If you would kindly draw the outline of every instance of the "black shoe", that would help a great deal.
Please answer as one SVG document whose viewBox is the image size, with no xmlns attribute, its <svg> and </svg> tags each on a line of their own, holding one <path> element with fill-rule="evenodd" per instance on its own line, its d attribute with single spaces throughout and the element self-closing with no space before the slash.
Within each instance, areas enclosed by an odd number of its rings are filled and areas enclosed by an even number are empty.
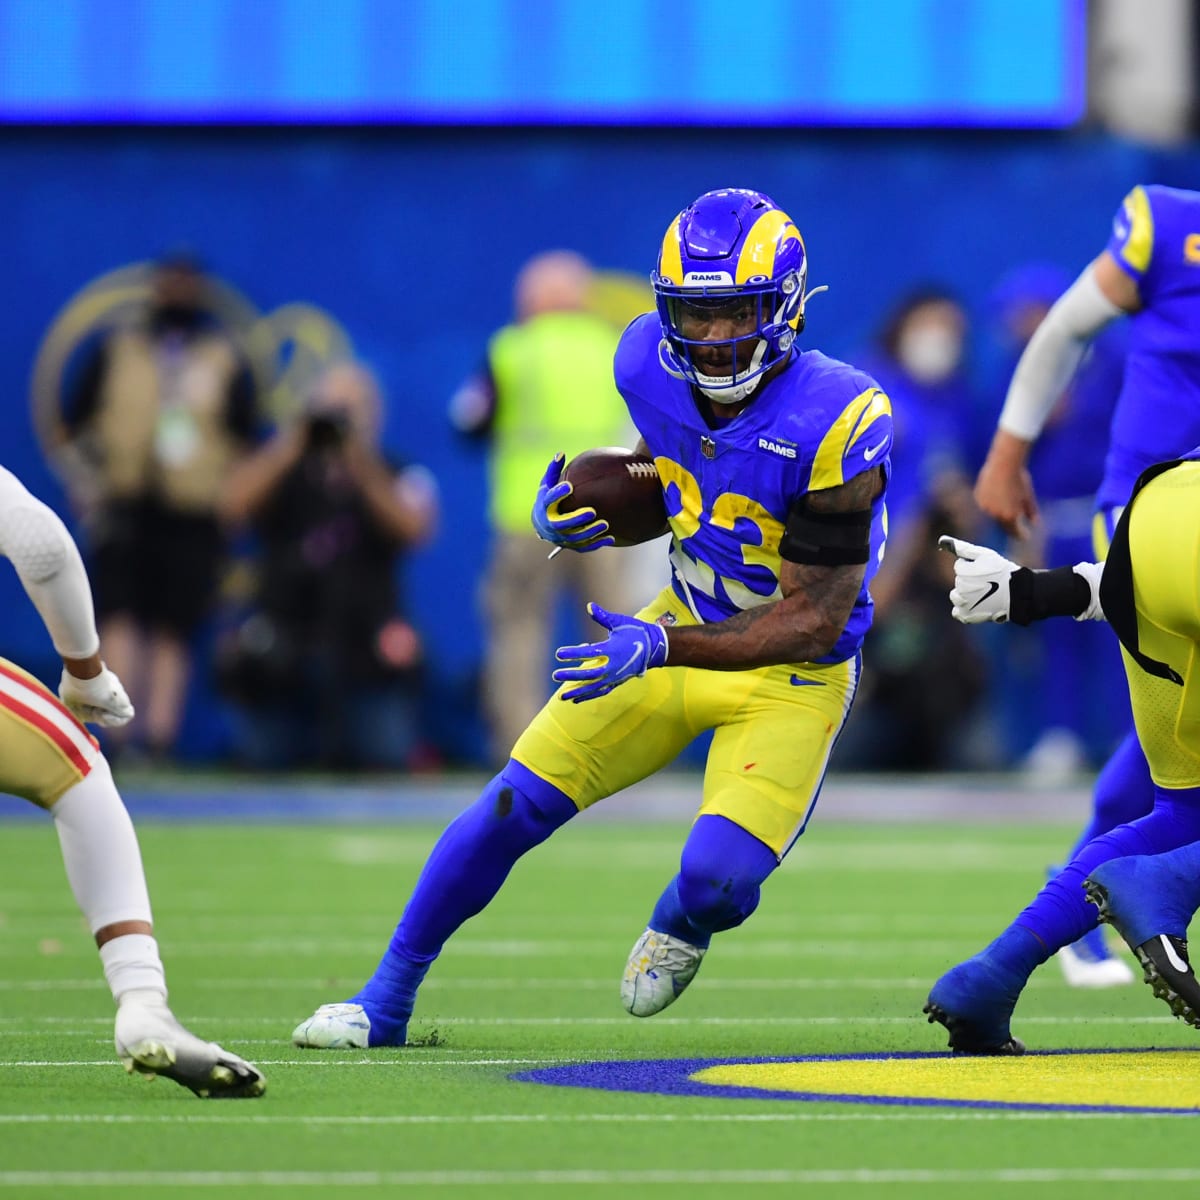
<svg viewBox="0 0 1200 1200">
<path fill-rule="evenodd" d="M 974 1022 L 952 1014 L 930 1001 L 922 1008 L 930 1023 L 941 1023 L 949 1033 L 948 1047 L 955 1055 L 972 1056 L 1016 1056 L 1024 1054 L 1026 1048 L 1023 1042 L 1010 1035 L 1007 1039 L 999 1041 L 986 1037 Z"/>
<path fill-rule="evenodd" d="M 1011 1056 L 1023 1054 L 1026 1046 L 1011 1034 L 1009 1022 L 1021 989 L 1021 982 L 989 961 L 985 952 L 952 968 L 936 982 L 923 1009 L 930 1023 L 939 1022 L 949 1033 L 949 1048 L 957 1055 L 993 1056 Z"/>
<path fill-rule="evenodd" d="M 1169 934 L 1158 934 L 1136 945 L 1132 944 L 1133 930 L 1140 925 L 1142 932 L 1156 919 L 1173 920 L 1172 915 L 1158 912 L 1127 911 L 1129 898 L 1144 898 L 1143 894 L 1131 888 L 1125 888 L 1114 894 L 1113 888 L 1122 878 L 1117 872 L 1150 860 L 1139 858 L 1111 860 L 1094 871 L 1083 883 L 1087 899 L 1099 909 L 1101 922 L 1110 924 L 1120 933 L 1143 967 L 1144 979 L 1151 987 L 1155 996 L 1167 1003 L 1173 1014 L 1194 1027 L 1200 1028 L 1200 985 L 1190 965 L 1187 939 Z M 1117 901 L 1122 898 L 1127 902 L 1123 905 Z"/>
<path fill-rule="evenodd" d="M 1172 1013 L 1193 1027 L 1200 1028 L 1200 984 L 1191 968 L 1185 939 L 1163 934 L 1149 940 L 1136 947 L 1134 952 L 1143 966 L 1145 980 L 1151 987 L 1155 996 L 1166 1002 Z"/>
</svg>

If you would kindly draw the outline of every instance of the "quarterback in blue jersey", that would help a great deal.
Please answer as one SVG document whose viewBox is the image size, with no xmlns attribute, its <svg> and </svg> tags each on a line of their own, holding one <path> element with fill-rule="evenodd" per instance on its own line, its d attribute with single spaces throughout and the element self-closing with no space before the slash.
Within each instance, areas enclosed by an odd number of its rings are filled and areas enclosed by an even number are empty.
<svg viewBox="0 0 1200 1200">
<path fill-rule="evenodd" d="M 615 353 L 615 380 L 661 480 L 671 537 L 669 585 L 636 615 L 611 614 L 591 604 L 603 640 L 559 649 L 558 690 L 516 743 L 510 761 L 435 845 L 379 967 L 361 990 L 345 1002 L 323 1005 L 292 1034 L 299 1046 L 333 1048 L 403 1045 L 419 983 L 451 934 L 490 902 L 518 858 L 582 810 L 667 765 L 698 733 L 713 731 L 698 815 L 686 839 L 679 864 L 628 957 L 619 992 L 626 1011 L 641 1018 L 663 1010 L 691 983 L 714 934 L 742 924 L 759 903 L 760 887 L 804 830 L 859 681 L 859 649 L 872 615 L 867 586 L 884 551 L 884 507 L 892 434 L 890 401 L 866 374 L 795 344 L 804 324 L 808 259 L 800 232 L 785 212 L 760 192 L 732 189 L 706 193 L 676 217 L 666 232 L 653 276 L 658 312 L 635 319 Z M 533 526 L 546 541 L 581 553 L 614 541 L 592 508 L 572 509 L 560 456 L 547 469 L 533 506 Z"/>
<path fill-rule="evenodd" d="M 1092 338 L 1113 319 L 1129 316 L 1129 342 L 1124 378 L 1111 423 L 1104 475 L 1095 499 L 1094 552 L 1102 558 L 1136 478 L 1151 464 L 1172 459 L 1200 442 L 1200 192 L 1156 186 L 1132 188 L 1116 214 L 1107 246 L 1058 300 L 1031 339 L 1016 368 L 987 459 L 978 477 L 975 494 L 980 506 L 1011 533 L 1022 537 L 1039 512 L 1026 464 L 1030 450 Z M 1135 732 L 1130 732 L 1104 767 L 1095 787 L 1092 819 L 1068 857 L 1068 861 L 1093 838 L 1149 812 L 1154 802 L 1150 771 Z M 1099 936 L 1092 936 L 1062 954 L 1067 981 L 1085 986 L 1104 986 L 1133 979 L 1125 965 L 1109 956 Z"/>
</svg>

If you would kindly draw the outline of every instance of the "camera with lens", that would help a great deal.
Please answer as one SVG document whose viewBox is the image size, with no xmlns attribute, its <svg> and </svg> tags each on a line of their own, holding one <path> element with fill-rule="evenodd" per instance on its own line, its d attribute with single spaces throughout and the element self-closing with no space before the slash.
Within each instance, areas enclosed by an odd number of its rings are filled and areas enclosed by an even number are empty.
<svg viewBox="0 0 1200 1200">
<path fill-rule="evenodd" d="M 314 448 L 331 448 L 339 446 L 344 442 L 350 430 L 350 419 L 346 413 L 333 410 L 325 410 L 312 413 L 307 417 L 307 435 L 309 445 Z"/>
</svg>

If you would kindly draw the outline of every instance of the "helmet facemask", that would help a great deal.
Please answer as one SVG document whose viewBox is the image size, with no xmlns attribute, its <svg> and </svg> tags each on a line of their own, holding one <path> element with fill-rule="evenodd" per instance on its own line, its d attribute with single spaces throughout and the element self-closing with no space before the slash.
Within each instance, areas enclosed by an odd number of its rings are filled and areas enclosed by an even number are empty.
<svg viewBox="0 0 1200 1200">
<path fill-rule="evenodd" d="M 720 405 L 736 405 L 753 393 L 766 373 L 789 354 L 797 333 L 803 326 L 803 277 L 792 271 L 779 280 L 733 286 L 677 287 L 656 279 L 659 315 L 666 335 L 660 347 L 660 361 L 668 372 L 695 385 L 709 400 Z"/>
<path fill-rule="evenodd" d="M 792 220 L 764 194 L 741 189 L 725 189 L 704 194 L 678 216 L 666 232 L 652 279 L 663 336 L 659 349 L 660 362 L 667 372 L 692 384 L 712 402 L 723 405 L 738 404 L 753 393 L 767 373 L 790 356 L 796 336 L 803 329 L 807 260 L 802 238 Z"/>
</svg>

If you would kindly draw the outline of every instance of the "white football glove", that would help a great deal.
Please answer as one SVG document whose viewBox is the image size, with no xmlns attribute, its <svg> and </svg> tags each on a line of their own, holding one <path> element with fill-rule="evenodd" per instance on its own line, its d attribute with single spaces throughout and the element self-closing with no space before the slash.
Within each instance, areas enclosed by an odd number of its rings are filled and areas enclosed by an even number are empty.
<svg viewBox="0 0 1200 1200">
<path fill-rule="evenodd" d="M 955 585 L 949 594 L 953 617 L 962 623 L 1008 622 L 1010 614 L 1010 580 L 1020 566 L 994 550 L 948 536 L 941 536 L 939 540 L 939 547 L 956 555 L 955 570 Z"/>
<path fill-rule="evenodd" d="M 1107 619 L 1101 605 L 1100 598 L 1100 588 L 1103 575 L 1104 566 L 1103 562 L 1089 562 L 1085 561 L 1074 564 L 1073 571 L 1084 578 L 1088 582 L 1091 594 L 1091 598 L 1088 608 L 1073 619 L 1078 621 Z"/>
<path fill-rule="evenodd" d="M 100 674 L 90 679 L 81 679 L 72 675 L 64 668 L 59 684 L 59 697 L 69 710 L 82 722 L 98 724 L 105 727 L 121 727 L 133 718 L 135 710 L 119 678 L 103 665 Z"/>
</svg>

